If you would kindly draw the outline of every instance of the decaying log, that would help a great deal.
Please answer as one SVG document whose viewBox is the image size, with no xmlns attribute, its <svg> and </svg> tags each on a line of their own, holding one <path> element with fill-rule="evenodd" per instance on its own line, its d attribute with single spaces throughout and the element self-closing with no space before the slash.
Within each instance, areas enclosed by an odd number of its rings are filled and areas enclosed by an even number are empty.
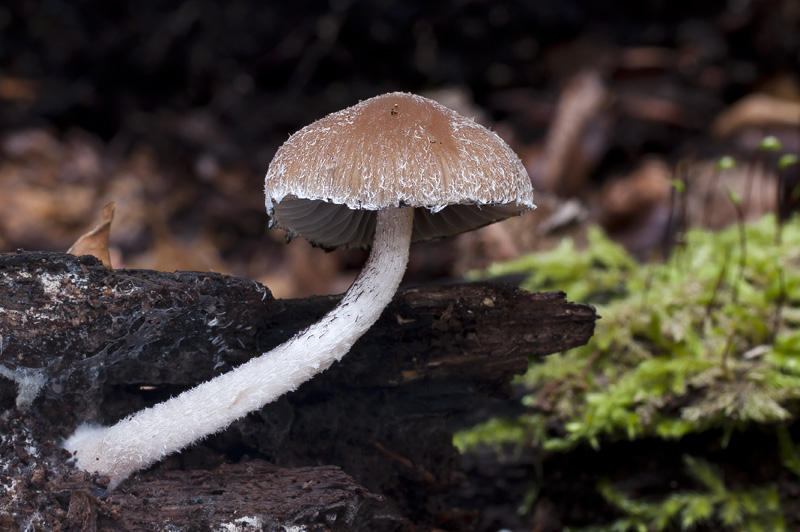
<svg viewBox="0 0 800 532">
<path fill-rule="evenodd" d="M 442 496 L 460 481 L 458 457 L 445 426 L 448 417 L 467 409 L 479 395 L 507 395 L 512 375 L 523 372 L 530 356 L 558 352 L 588 341 L 597 317 L 592 307 L 567 302 L 563 293 L 531 293 L 503 284 L 477 283 L 403 289 L 381 318 L 342 361 L 292 393 L 178 455 L 132 477 L 112 493 L 105 492 L 104 481 L 70 469 L 57 443 L 83 421 L 109 423 L 234 367 L 282 342 L 329 311 L 339 298 L 334 296 L 275 301 L 268 289 L 252 281 L 213 273 L 107 270 L 95 258 L 49 253 L 0 253 L 0 377 L 0 435 L 0 458 L 9 464 L 0 480 L 0 528 L 38 518 L 46 530 L 152 530 L 143 520 L 148 514 L 194 530 L 228 530 L 226 523 L 241 530 L 279 530 L 293 525 L 311 530 L 403 530 L 420 523 L 442 526 L 458 512 L 442 503 Z M 3 487 L 13 484 L 16 490 L 3 504 Z"/>
</svg>

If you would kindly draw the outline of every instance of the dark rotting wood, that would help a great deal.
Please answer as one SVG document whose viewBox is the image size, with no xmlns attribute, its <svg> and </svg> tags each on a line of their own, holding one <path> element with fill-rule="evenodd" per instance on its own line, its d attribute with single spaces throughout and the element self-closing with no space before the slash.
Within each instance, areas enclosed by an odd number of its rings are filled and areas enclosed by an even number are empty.
<svg viewBox="0 0 800 532">
<path fill-rule="evenodd" d="M 0 527 L 39 518 L 47 530 L 151 530 L 155 519 L 196 530 L 217 530 L 227 523 L 242 530 L 278 530 L 292 525 L 312 530 L 404 530 L 421 523 L 435 524 L 454 514 L 438 498 L 460 482 L 458 458 L 445 425 L 448 418 L 467 409 L 480 396 L 509 394 L 512 375 L 524 372 L 530 356 L 560 352 L 588 341 L 597 318 L 593 307 L 567 302 L 563 293 L 531 293 L 506 284 L 474 283 L 401 289 L 378 322 L 339 363 L 290 394 L 239 421 L 226 430 L 132 478 L 112 493 L 105 492 L 103 481 L 72 470 L 58 443 L 81 422 L 109 423 L 225 371 L 281 343 L 334 307 L 338 295 L 276 301 L 267 288 L 253 281 L 212 273 L 106 269 L 95 258 L 53 253 L 16 252 L 0 255 L 0 358 L 1 458 L 8 466 L 0 479 L 0 487 L 14 485 L 15 492 L 1 493 Z M 295 481 L 317 487 L 286 496 Z"/>
</svg>

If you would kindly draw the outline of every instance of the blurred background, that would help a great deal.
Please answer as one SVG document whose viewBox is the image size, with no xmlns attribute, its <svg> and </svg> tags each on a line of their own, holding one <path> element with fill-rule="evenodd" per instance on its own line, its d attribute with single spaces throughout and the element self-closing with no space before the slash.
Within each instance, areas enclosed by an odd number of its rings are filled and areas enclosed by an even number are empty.
<svg viewBox="0 0 800 532">
<path fill-rule="evenodd" d="M 539 211 L 468 235 L 416 247 L 406 283 L 456 278 L 472 269 L 554 245 L 568 233 L 579 241 L 586 225 L 598 223 L 642 259 L 659 256 L 677 224 L 721 227 L 736 219 L 725 190 L 751 188 L 746 206 L 750 217 L 778 206 L 791 211 L 797 177 L 790 166 L 779 176 L 774 153 L 758 149 L 765 135 L 775 135 L 785 150 L 797 151 L 800 132 L 800 3 L 794 0 L 560 0 L 362 1 L 350 0 L 273 2 L 189 0 L 146 3 L 130 1 L 11 0 L 0 8 L 0 250 L 64 250 L 99 221 L 103 204 L 116 201 L 116 217 L 110 234 L 114 267 L 209 270 L 257 279 L 281 297 L 344 291 L 366 257 L 361 250 L 324 253 L 297 239 L 287 246 L 280 231 L 268 230 L 262 195 L 263 179 L 272 155 L 289 134 L 320 117 L 386 91 L 410 91 L 432 97 L 493 128 L 518 151 L 535 184 Z M 716 161 L 727 154 L 745 162 L 719 185 Z M 673 181 L 683 181 L 689 192 L 681 216 L 676 218 Z"/>
</svg>

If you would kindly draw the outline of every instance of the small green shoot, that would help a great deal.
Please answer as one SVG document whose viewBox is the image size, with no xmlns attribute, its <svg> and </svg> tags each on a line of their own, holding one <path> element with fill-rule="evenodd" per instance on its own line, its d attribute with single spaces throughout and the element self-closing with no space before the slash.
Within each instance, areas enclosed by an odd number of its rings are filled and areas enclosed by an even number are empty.
<svg viewBox="0 0 800 532">
<path fill-rule="evenodd" d="M 716 164 L 716 169 L 720 171 L 731 170 L 736 168 L 737 164 L 735 159 L 732 156 L 726 155 L 719 158 Z"/>
<path fill-rule="evenodd" d="M 743 276 L 747 258 L 747 245 L 745 226 L 745 214 L 739 197 L 732 189 L 728 188 L 727 191 L 729 198 L 735 209 L 737 218 L 737 226 L 739 233 L 740 254 L 739 271 L 739 280 L 741 280 Z M 733 290 L 733 301 L 736 302 L 738 295 L 738 288 Z M 739 283 L 738 282 L 734 285 L 738 287 Z"/>
<path fill-rule="evenodd" d="M 764 151 L 771 151 L 775 152 L 783 150 L 782 144 L 778 138 L 772 135 L 768 135 L 763 138 L 759 144 L 759 150 Z"/>
<path fill-rule="evenodd" d="M 733 170 L 737 165 L 736 160 L 728 154 L 719 158 L 714 166 L 714 170 L 704 195 L 702 227 L 708 227 L 712 208 L 711 208 L 714 191 L 718 184 L 721 173 L 725 171 Z"/>
<path fill-rule="evenodd" d="M 778 170 L 782 171 L 789 167 L 798 163 L 798 156 L 795 154 L 784 154 L 778 159 L 777 166 Z"/>
</svg>

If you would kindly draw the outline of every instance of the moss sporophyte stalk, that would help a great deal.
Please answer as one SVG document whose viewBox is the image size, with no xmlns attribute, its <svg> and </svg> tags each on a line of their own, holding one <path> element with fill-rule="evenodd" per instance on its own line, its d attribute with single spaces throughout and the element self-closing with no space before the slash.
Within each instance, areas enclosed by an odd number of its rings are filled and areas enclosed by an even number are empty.
<svg viewBox="0 0 800 532">
<path fill-rule="evenodd" d="M 602 317 L 589 344 L 565 353 L 531 361 L 528 372 L 517 381 L 528 393 L 524 400 L 529 412 L 516 418 L 489 421 L 455 436 L 456 444 L 464 450 L 479 444 L 510 447 L 533 444 L 546 453 L 567 453 L 581 445 L 601 449 L 605 443 L 652 438 L 675 441 L 686 436 L 714 430 L 721 435 L 721 445 L 726 446 L 737 433 L 757 425 L 774 432 L 797 417 L 800 394 L 800 220 L 796 217 L 785 222 L 777 241 L 775 216 L 770 215 L 743 227 L 747 250 L 742 245 L 742 227 L 733 226 L 718 233 L 691 229 L 685 234 L 685 250 L 663 263 L 643 266 L 597 228 L 590 229 L 587 249 L 577 250 L 572 240 L 564 240 L 558 248 L 490 268 L 476 276 L 527 275 L 522 288 L 566 291 L 571 299 L 594 304 Z M 713 475 L 705 473 L 705 490 L 656 503 L 637 503 L 609 485 L 599 486 L 601 495 L 625 514 L 624 520 L 598 530 L 684 530 L 696 522 L 714 522 L 726 530 L 785 530 L 774 485 L 760 486 L 745 492 L 708 486 Z M 782 440 L 784 463 L 800 455 L 786 432 Z M 686 469 L 715 471 L 712 465 L 688 458 Z M 761 512 L 746 512 L 748 497 L 761 501 Z M 763 451 L 777 455 L 778 448 Z M 700 493 L 705 499 L 688 497 Z"/>
</svg>

